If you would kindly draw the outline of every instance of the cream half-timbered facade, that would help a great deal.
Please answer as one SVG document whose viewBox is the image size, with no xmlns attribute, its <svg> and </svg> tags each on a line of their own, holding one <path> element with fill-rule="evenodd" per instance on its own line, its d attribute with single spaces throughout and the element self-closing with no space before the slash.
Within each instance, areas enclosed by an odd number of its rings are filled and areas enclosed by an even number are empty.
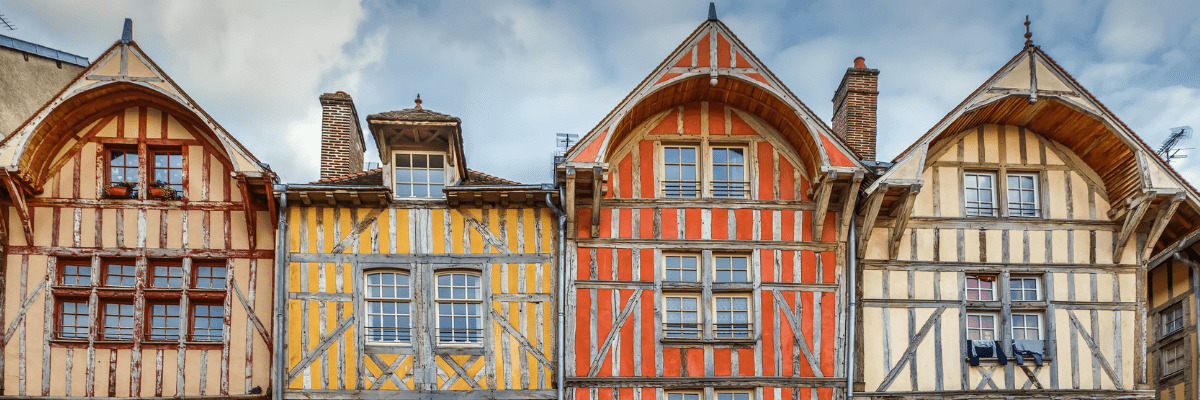
<svg viewBox="0 0 1200 400">
<path fill-rule="evenodd" d="M 373 115 L 368 118 L 385 163 L 382 168 L 290 187 L 279 194 L 284 203 L 281 238 L 287 249 L 280 286 L 285 289 L 286 312 L 283 317 L 283 398 L 427 399 L 432 398 L 513 399 L 548 399 L 557 397 L 557 273 L 558 219 L 549 204 L 557 201 L 557 192 L 548 187 L 515 184 L 465 169 L 459 119 L 421 109 L 417 108 Z"/>
<path fill-rule="evenodd" d="M 859 396 L 869 398 L 927 398 L 935 396 L 1002 396 L 1006 398 L 1154 398 L 1147 372 L 1153 369 L 1146 351 L 1154 322 L 1148 318 L 1149 303 L 1146 261 L 1161 247 L 1159 239 L 1197 217 L 1196 196 L 1141 141 L 1037 47 L 1027 42 L 1026 47 L 961 105 L 900 156 L 885 174 L 866 188 L 859 210 L 860 329 L 856 332 Z"/>
<path fill-rule="evenodd" d="M 274 256 L 272 215 L 269 197 L 274 176 L 171 81 L 131 39 L 128 19 L 124 37 L 0 144 L 4 199 L 0 229 L 4 251 L 0 273 L 0 286 L 5 290 L 0 325 L 4 328 L 0 397 L 265 398 L 270 384 L 270 365 L 274 342 L 271 330 Z"/>
<path fill-rule="evenodd" d="M 847 221 L 863 170 L 842 144 L 778 81 L 716 17 L 712 15 L 570 152 L 558 169 L 567 214 L 566 289 L 566 399 L 833 399 L 845 396 L 845 272 Z"/>
</svg>

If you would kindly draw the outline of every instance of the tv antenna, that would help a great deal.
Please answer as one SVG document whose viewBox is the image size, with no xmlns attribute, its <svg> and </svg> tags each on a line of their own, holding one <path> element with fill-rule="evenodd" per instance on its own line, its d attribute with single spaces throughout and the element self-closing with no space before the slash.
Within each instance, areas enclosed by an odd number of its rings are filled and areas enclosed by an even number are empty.
<svg viewBox="0 0 1200 400">
<path fill-rule="evenodd" d="M 565 159 L 565 154 L 578 139 L 578 134 L 562 133 L 556 133 L 556 146 L 558 149 L 555 154 L 554 161 L 555 165 L 562 163 Z"/>
<path fill-rule="evenodd" d="M 10 31 L 16 30 L 16 28 L 3 13 L 0 13 L 0 28 L 6 29 Z"/>
<path fill-rule="evenodd" d="M 1172 160 L 1187 158 L 1187 154 L 1182 154 L 1182 150 L 1189 150 L 1192 148 L 1178 148 L 1181 141 L 1192 138 L 1192 128 L 1189 126 L 1178 127 L 1170 128 L 1170 134 L 1157 151 L 1157 154 L 1165 160 L 1169 165 Z"/>
</svg>

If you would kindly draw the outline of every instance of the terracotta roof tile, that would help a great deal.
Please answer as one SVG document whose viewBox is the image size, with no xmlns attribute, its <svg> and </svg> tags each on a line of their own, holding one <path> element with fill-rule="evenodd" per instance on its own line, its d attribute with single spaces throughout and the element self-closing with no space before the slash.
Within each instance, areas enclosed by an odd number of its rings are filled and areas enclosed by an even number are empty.
<svg viewBox="0 0 1200 400">
<path fill-rule="evenodd" d="M 368 121 L 374 120 L 397 121 L 419 121 L 442 122 L 462 122 L 459 118 L 429 110 L 420 108 L 411 108 L 409 109 L 397 110 L 374 114 L 367 116 Z"/>
<path fill-rule="evenodd" d="M 370 170 L 334 177 L 319 180 L 311 183 L 314 184 L 347 185 L 374 185 L 378 186 L 383 184 L 382 176 L 383 168 L 376 168 Z"/>
</svg>

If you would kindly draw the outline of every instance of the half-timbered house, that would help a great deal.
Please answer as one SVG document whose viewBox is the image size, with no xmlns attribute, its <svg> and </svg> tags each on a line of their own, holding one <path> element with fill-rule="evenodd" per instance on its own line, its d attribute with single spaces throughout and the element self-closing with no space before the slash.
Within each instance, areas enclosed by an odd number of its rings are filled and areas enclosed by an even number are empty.
<svg viewBox="0 0 1200 400">
<path fill-rule="evenodd" d="M 710 17 L 567 154 L 557 171 L 567 213 L 566 398 L 589 399 L 737 400 L 798 398 L 841 399 L 845 386 L 844 334 L 846 226 L 863 172 L 853 152 L 772 74 L 710 9 Z M 874 118 L 874 106 L 853 108 L 858 118 Z M 873 101 L 874 88 L 855 88 L 852 94 Z"/>
<path fill-rule="evenodd" d="M 1147 261 L 1192 228 L 1199 217 L 1195 193 L 1129 129 L 1032 41 L 1028 32 L 1024 48 L 918 141 L 899 155 L 887 171 L 865 188 L 859 214 L 860 329 L 856 330 L 856 398 L 955 398 L 1151 398 L 1160 363 L 1147 357 L 1147 348 L 1161 335 L 1155 313 L 1171 314 L 1186 304 L 1190 282 L 1183 264 L 1160 267 L 1152 281 L 1147 276 Z M 1170 375 L 1184 364 L 1163 364 Z M 1175 319 L 1161 321 L 1174 329 Z M 1148 301 L 1148 289 L 1157 293 Z"/>
<path fill-rule="evenodd" d="M 557 263 L 559 222 L 555 212 L 559 193 L 551 186 L 519 184 L 467 169 L 460 119 L 422 108 L 419 96 L 413 108 L 370 115 L 366 119 L 384 167 L 361 171 L 365 143 L 351 97 L 341 92 L 320 96 L 324 112 L 322 128 L 322 180 L 308 184 L 289 185 L 277 195 L 281 200 L 280 248 L 287 248 L 280 265 L 280 302 L 286 309 L 280 320 L 282 396 L 286 399 L 546 399 L 558 397 Z"/>
<path fill-rule="evenodd" d="M 188 399 L 219 398 L 265 398 L 270 381 L 274 240 L 270 196 L 274 176 L 170 79 L 132 39 L 131 21 L 126 20 L 123 36 L 0 143 L 0 158 L 3 204 L 0 208 L 0 286 L 5 290 L 0 308 L 3 354 L 0 358 L 0 398 L 168 397 Z"/>
</svg>

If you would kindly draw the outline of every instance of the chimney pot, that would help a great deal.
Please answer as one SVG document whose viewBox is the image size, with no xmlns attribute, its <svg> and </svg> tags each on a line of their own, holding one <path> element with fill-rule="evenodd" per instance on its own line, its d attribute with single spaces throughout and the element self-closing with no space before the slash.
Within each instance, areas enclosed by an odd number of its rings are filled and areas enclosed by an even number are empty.
<svg viewBox="0 0 1200 400">
<path fill-rule="evenodd" d="M 867 68 L 865 64 L 865 58 L 863 57 L 858 57 L 854 59 L 854 68 L 863 69 Z"/>
</svg>

